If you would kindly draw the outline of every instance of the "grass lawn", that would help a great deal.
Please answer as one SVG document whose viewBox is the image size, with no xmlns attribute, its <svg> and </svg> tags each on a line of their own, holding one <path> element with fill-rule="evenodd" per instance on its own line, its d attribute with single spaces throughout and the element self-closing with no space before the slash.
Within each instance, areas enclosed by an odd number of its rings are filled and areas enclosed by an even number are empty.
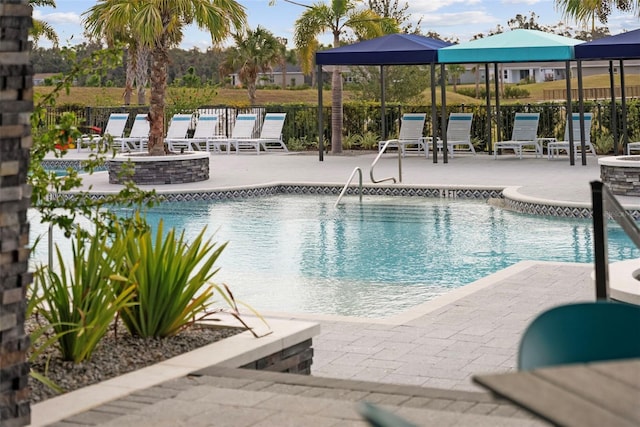
<svg viewBox="0 0 640 427">
<path fill-rule="evenodd" d="M 242 107 L 249 105 L 247 92 L 243 89 L 204 89 L 170 88 L 167 95 L 167 103 L 172 104 L 187 99 L 191 102 L 196 102 L 202 105 L 226 105 Z M 115 87 L 109 88 L 81 87 L 72 87 L 69 93 L 61 93 L 57 105 L 73 103 L 91 106 L 108 106 L 121 105 L 124 89 Z M 317 89 L 295 90 L 282 90 L 260 89 L 256 92 L 258 105 L 295 103 L 313 105 L 317 104 Z M 528 98 L 510 99 L 501 99 L 502 104 L 515 103 L 544 102 L 544 89 L 566 89 L 566 83 L 563 79 L 558 81 L 518 85 L 519 88 L 526 89 L 530 94 Z M 453 86 L 447 86 L 447 104 L 484 104 L 486 100 L 472 98 L 453 92 Z M 609 88 L 609 75 L 604 75 L 583 77 L 583 88 Z M 640 85 L 640 75 L 636 74 L 625 75 L 625 86 L 635 86 Z M 344 91 L 344 102 L 357 100 L 359 94 L 352 92 Z M 323 93 L 323 104 L 328 107 L 331 103 L 331 92 L 326 89 Z M 36 94 L 48 93 L 53 88 L 38 86 L 34 88 Z M 424 104 L 430 104 L 431 98 L 431 92 L 429 88 L 424 93 Z M 573 90 L 577 88 L 577 79 L 573 78 L 571 82 Z M 441 99 L 439 88 L 436 94 L 437 104 Z M 474 87 L 474 85 L 458 85 L 459 88 L 464 87 Z M 619 86 L 619 76 L 616 76 L 616 81 Z M 137 101 L 134 95 L 132 102 Z"/>
</svg>

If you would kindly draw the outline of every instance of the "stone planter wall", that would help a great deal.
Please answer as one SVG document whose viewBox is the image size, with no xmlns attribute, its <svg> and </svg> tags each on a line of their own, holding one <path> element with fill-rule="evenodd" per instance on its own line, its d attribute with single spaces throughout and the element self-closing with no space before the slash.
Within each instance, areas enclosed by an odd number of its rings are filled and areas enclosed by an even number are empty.
<svg viewBox="0 0 640 427">
<path fill-rule="evenodd" d="M 203 181 L 209 179 L 209 153 L 186 153 L 178 155 L 156 156 L 149 156 L 145 154 L 122 154 L 108 160 L 109 184 L 122 184 L 126 181 L 131 180 L 139 185 L 179 184 Z M 133 167 L 133 176 L 125 176 L 121 174 L 125 163 L 131 163 Z"/>
<path fill-rule="evenodd" d="M 280 351 L 267 356 L 240 367 L 246 369 L 262 370 L 297 374 L 310 375 L 313 357 L 312 338 L 305 341 L 291 346 Z"/>
<path fill-rule="evenodd" d="M 611 191 L 615 195 L 640 197 L 640 156 L 622 156 L 620 157 L 612 157 L 604 158 L 599 160 L 602 181 Z"/>
</svg>

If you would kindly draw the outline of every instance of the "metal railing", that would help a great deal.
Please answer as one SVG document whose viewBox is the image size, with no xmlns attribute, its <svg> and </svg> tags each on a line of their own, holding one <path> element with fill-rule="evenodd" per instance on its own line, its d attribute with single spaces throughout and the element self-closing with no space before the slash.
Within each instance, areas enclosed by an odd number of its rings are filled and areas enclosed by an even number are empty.
<svg viewBox="0 0 640 427">
<path fill-rule="evenodd" d="M 616 221 L 637 247 L 640 248 L 640 230 L 631 216 L 620 204 L 611 191 L 600 181 L 591 181 L 592 203 L 592 212 L 594 232 L 594 253 L 595 275 L 596 299 L 601 300 L 609 300 L 609 282 L 607 228 L 607 223 L 608 219 L 612 219 Z"/>
<path fill-rule="evenodd" d="M 377 163 L 381 157 L 385 152 L 387 148 L 390 144 L 395 142 L 389 139 L 384 145 L 372 163 L 370 170 L 370 178 L 373 183 L 378 183 L 388 181 L 393 181 L 393 183 L 402 182 L 402 150 L 400 144 L 398 144 L 398 181 L 396 181 L 395 177 L 389 177 L 378 180 L 374 179 L 373 171 Z"/>
<path fill-rule="evenodd" d="M 360 167 L 356 167 L 352 172 L 350 176 L 342 190 L 337 200 L 334 205 L 334 208 L 337 207 L 340 201 L 345 194 L 348 188 L 356 173 L 360 174 L 359 175 L 359 199 L 360 203 L 362 202 L 363 188 L 363 182 L 362 171 Z"/>
</svg>

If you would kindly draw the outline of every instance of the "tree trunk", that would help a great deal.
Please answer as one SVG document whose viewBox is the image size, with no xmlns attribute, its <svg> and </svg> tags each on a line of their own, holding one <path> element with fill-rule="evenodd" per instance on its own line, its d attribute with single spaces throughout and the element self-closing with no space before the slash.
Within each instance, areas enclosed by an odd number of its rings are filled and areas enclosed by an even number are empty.
<svg viewBox="0 0 640 427">
<path fill-rule="evenodd" d="M 338 154 L 342 153 L 342 138 L 343 116 L 342 87 L 343 89 L 342 76 L 340 69 L 336 67 L 332 74 L 332 116 L 331 120 L 332 128 L 332 154 Z"/>
<path fill-rule="evenodd" d="M 256 104 L 256 84 L 255 80 L 254 80 L 247 82 L 247 90 L 249 99 L 252 106 Z"/>
<path fill-rule="evenodd" d="M 126 71 L 125 82 L 124 101 L 124 105 L 130 105 L 133 91 L 133 86 L 135 79 L 135 66 L 136 56 L 134 52 L 131 47 L 126 50 Z"/>
<path fill-rule="evenodd" d="M 168 50 L 166 46 L 166 37 L 163 37 L 156 45 L 151 54 L 151 95 L 149 112 L 150 130 L 148 149 L 149 154 L 155 156 L 165 155 L 164 140 L 165 94 L 167 83 L 167 65 L 169 60 L 168 55 Z"/>
<path fill-rule="evenodd" d="M 281 67 L 282 67 L 281 71 L 282 75 L 282 89 L 286 91 L 287 85 L 287 62 L 286 57 L 283 56 L 281 63 Z"/>
<path fill-rule="evenodd" d="M 149 78 L 148 79 L 149 59 L 149 48 L 142 46 L 138 46 L 136 54 L 137 57 L 136 62 L 136 81 L 138 104 L 141 105 L 146 105 L 146 88 Z"/>
<path fill-rule="evenodd" d="M 342 153 L 342 138 L 343 112 L 342 91 L 343 87 L 341 71 L 340 67 L 336 66 L 332 74 L 332 99 L 331 120 L 332 138 L 331 136 L 332 154 L 338 154 Z M 339 32 L 334 31 L 334 47 L 340 47 Z"/>
</svg>

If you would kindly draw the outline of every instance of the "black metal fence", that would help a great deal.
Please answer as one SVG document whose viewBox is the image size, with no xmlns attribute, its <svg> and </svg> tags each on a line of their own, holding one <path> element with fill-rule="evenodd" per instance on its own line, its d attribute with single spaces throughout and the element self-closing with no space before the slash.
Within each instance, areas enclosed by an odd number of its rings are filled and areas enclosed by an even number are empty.
<svg viewBox="0 0 640 427">
<path fill-rule="evenodd" d="M 230 135 L 237 113 L 256 112 L 261 119 L 266 112 L 283 112 L 288 114 L 283 129 L 283 139 L 287 145 L 300 149 L 312 149 L 318 146 L 317 106 L 303 105 L 273 105 L 242 108 L 212 105 L 199 107 L 194 113 L 215 113 L 219 115 L 221 124 L 221 133 Z M 509 139 L 512 132 L 514 117 L 517 112 L 540 112 L 540 120 L 538 136 L 563 138 L 567 114 L 566 105 L 559 103 L 504 105 L 500 107 L 500 122 L 498 127 L 495 105 L 491 107 L 492 131 L 491 137 L 492 141 Z M 631 99 L 627 103 L 626 124 L 622 119 L 621 105 L 617 103 L 615 122 L 612 121 L 611 104 L 606 102 L 585 102 L 585 112 L 593 112 L 592 141 L 607 135 L 617 135 L 616 143 L 620 143 L 625 131 L 628 138 L 640 140 L 640 102 Z M 56 123 L 57 118 L 63 111 L 71 111 L 76 114 L 79 126 L 93 126 L 103 129 L 111 112 L 130 112 L 130 119 L 125 131 L 125 135 L 132 125 L 135 114 L 148 112 L 148 106 L 112 107 L 84 107 L 74 105 L 50 109 L 42 126 L 50 126 Z M 379 105 L 360 103 L 345 103 L 343 135 L 358 135 L 369 134 L 372 138 L 382 139 L 381 109 Z M 487 150 L 487 105 L 469 105 L 459 104 L 446 106 L 446 115 L 453 112 L 472 112 L 474 116 L 471 132 L 472 138 L 479 150 Z M 398 134 L 400 121 L 403 114 L 409 112 L 427 112 L 424 134 L 431 135 L 431 105 L 386 105 L 384 118 L 387 136 L 391 138 Z M 330 107 L 324 107 L 324 141 L 331 141 Z M 440 124 L 442 111 L 439 106 L 437 116 L 437 124 Z M 168 115 L 185 111 L 176 111 L 168 107 Z M 578 104 L 574 103 L 573 110 L 577 112 Z M 261 121 L 256 128 L 260 129 Z"/>
</svg>

